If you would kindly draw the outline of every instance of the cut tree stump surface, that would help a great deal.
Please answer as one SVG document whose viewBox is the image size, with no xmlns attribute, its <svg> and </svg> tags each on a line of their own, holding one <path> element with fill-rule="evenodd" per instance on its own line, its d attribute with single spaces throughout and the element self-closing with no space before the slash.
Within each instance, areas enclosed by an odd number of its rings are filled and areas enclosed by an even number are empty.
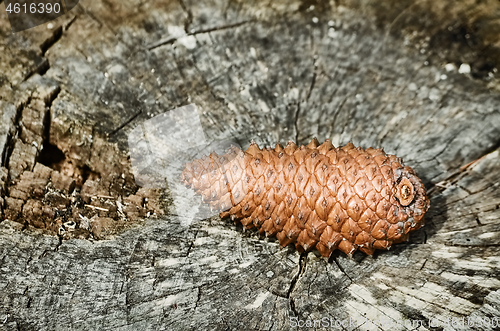
<svg viewBox="0 0 500 331">
<path fill-rule="evenodd" d="M 239 330 L 337 329 L 354 330 L 500 330 L 500 91 L 497 74 L 499 47 L 499 2 L 408 1 L 282 1 L 257 3 L 215 0 L 202 4 L 195 1 L 82 1 L 69 13 L 46 25 L 12 35 L 3 3 L 0 8 L 0 330 Z M 217 216 L 192 223 L 171 211 L 172 191 L 151 191 L 135 186 L 127 159 L 127 136 L 135 126 L 154 116 L 190 103 L 197 105 L 208 140 L 237 140 L 245 149 L 253 138 L 261 147 L 292 140 L 300 144 L 331 139 L 334 145 L 354 144 L 363 147 L 382 147 L 418 171 L 431 196 L 431 208 L 426 215 L 426 226 L 411 235 L 409 241 L 369 257 L 358 251 L 352 259 L 337 251 L 326 261 L 315 251 L 299 254 L 293 247 L 280 248 L 276 240 L 261 237 Z"/>
</svg>

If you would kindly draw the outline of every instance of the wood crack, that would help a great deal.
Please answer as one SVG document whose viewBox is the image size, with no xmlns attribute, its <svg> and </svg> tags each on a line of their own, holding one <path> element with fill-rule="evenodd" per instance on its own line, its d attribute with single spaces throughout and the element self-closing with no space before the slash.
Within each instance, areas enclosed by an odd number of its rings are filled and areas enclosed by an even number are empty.
<svg viewBox="0 0 500 331">
<path fill-rule="evenodd" d="M 298 142 L 299 140 L 299 133 L 298 124 L 299 116 L 301 108 L 301 104 L 299 101 L 296 106 L 297 107 L 295 113 L 294 119 L 295 135 L 295 142 Z"/>
<path fill-rule="evenodd" d="M 178 39 L 187 36 L 195 36 L 199 34 L 209 33 L 217 31 L 222 31 L 224 30 L 236 28 L 255 21 L 253 20 L 246 20 L 244 21 L 235 23 L 211 28 L 203 29 L 198 30 L 189 32 L 184 35 L 180 37 L 169 36 L 165 38 L 146 46 L 146 49 L 150 51 L 160 47 L 175 43 Z"/>
<path fill-rule="evenodd" d="M 56 43 L 59 41 L 63 34 L 63 27 L 59 25 L 54 31 L 50 37 L 44 40 L 40 46 L 41 52 L 42 52 L 42 56 L 45 56 L 47 51 Z"/>
<path fill-rule="evenodd" d="M 430 197 L 434 195 L 443 191 L 456 183 L 468 174 L 468 170 L 472 167 L 480 162 L 488 155 L 495 151 L 500 147 L 496 147 L 493 151 L 492 149 L 475 160 L 472 161 L 467 164 L 462 166 L 458 169 L 451 173 L 448 177 L 441 181 L 432 185 L 427 191 L 429 196 Z M 475 194 L 479 192 L 470 192 L 464 188 L 460 187 L 470 194 Z"/>
<path fill-rule="evenodd" d="M 294 300 L 291 296 L 292 293 L 295 287 L 298 280 L 302 275 L 305 270 L 305 269 L 307 262 L 307 254 L 308 253 L 304 252 L 300 254 L 298 265 L 298 270 L 296 274 L 292 279 L 290 286 L 287 292 L 286 298 L 289 299 L 290 308 L 296 317 L 298 316 L 298 313 L 296 309 Z"/>
<path fill-rule="evenodd" d="M 352 282 L 353 282 L 353 280 L 347 273 L 344 268 L 343 268 L 338 260 L 338 257 L 332 254 L 331 258 L 336 264 L 342 273 Z"/>
<path fill-rule="evenodd" d="M 189 32 L 189 27 L 193 20 L 193 15 L 191 10 L 189 10 L 184 2 L 184 0 L 179 0 L 179 3 L 183 10 L 187 15 L 187 17 L 184 23 L 184 29 L 186 34 L 190 33 Z"/>
<path fill-rule="evenodd" d="M 111 137 L 113 136 L 129 124 L 134 121 L 137 117 L 143 113 L 142 109 L 135 113 L 128 119 L 116 128 L 106 135 L 109 137 Z"/>
</svg>

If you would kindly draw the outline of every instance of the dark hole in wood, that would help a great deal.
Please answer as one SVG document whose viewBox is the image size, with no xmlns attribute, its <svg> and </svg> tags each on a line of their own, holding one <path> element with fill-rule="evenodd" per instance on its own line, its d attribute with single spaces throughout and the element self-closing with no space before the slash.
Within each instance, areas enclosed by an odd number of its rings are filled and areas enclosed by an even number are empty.
<svg viewBox="0 0 500 331">
<path fill-rule="evenodd" d="M 61 170 L 60 166 L 61 162 L 65 160 L 65 156 L 63 152 L 56 146 L 46 142 L 44 145 L 42 150 L 38 158 L 38 162 L 55 170 L 59 171 Z"/>
</svg>

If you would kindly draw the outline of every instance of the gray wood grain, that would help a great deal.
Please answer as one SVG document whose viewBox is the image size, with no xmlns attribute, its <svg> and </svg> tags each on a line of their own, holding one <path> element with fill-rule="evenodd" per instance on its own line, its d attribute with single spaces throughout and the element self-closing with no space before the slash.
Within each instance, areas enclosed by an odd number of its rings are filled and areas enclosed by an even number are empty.
<svg viewBox="0 0 500 331">
<path fill-rule="evenodd" d="M 202 110 L 200 118 L 208 140 L 234 139 L 246 148 L 252 139 L 263 146 L 291 140 L 304 144 L 314 137 L 341 145 L 351 141 L 356 145 L 380 147 L 403 158 L 406 164 L 414 167 L 432 192 L 431 208 L 426 216 L 426 226 L 411 236 L 409 241 L 370 257 L 358 252 L 351 259 L 337 252 L 327 261 L 314 252 L 300 255 L 292 248 L 281 249 L 275 240 L 263 238 L 216 216 L 192 223 L 171 212 L 157 219 L 146 219 L 106 240 L 82 239 L 64 240 L 8 219 L 0 221 L 0 330 L 109 330 L 166 330 L 231 329 L 292 330 L 298 320 L 324 323 L 296 329 L 326 329 L 324 322 L 349 330 L 393 330 L 422 329 L 496 330 L 500 321 L 500 154 L 500 97 L 495 79 L 487 81 L 445 69 L 444 63 L 460 58 L 452 48 L 442 55 L 440 45 L 434 45 L 435 55 L 420 52 L 415 39 L 407 43 L 391 30 L 404 25 L 399 17 L 412 18 L 412 10 L 370 2 L 276 2 L 212 1 L 201 4 L 195 1 L 83 1 L 73 11 L 53 22 L 52 30 L 44 26 L 11 35 L 5 11 L 0 11 L 0 150 L 3 168 L 21 163 L 14 152 L 20 113 L 29 100 L 43 99 L 50 109 L 50 133 L 75 128 L 68 141 L 89 133 L 103 134 L 125 152 L 128 132 L 145 120 L 179 106 L 194 103 Z M 430 15 L 418 32 L 434 36 L 440 31 Z M 390 21 L 380 20 L 385 5 Z M 474 326 L 460 324 L 461 318 L 475 322 Z M 7 197 L 2 181 L 0 176 L 1 198 Z M 487 317 L 491 324 L 477 325 Z"/>
</svg>

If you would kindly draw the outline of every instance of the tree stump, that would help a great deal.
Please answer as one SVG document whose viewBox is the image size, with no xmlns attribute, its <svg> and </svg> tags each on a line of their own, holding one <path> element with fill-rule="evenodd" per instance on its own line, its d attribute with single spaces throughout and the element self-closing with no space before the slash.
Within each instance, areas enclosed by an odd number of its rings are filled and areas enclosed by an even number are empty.
<svg viewBox="0 0 500 331">
<path fill-rule="evenodd" d="M 500 98 L 497 69 L 499 64 L 499 2 L 405 1 L 286 1 L 250 3 L 243 1 L 95 1 L 83 0 L 70 12 L 47 24 L 12 35 L 5 10 L 0 10 L 0 330 L 106 329 L 141 330 L 249 329 L 256 330 L 322 329 L 372 330 L 498 330 L 500 321 Z M 351 142 L 360 147 L 380 147 L 400 157 L 422 177 L 432 200 L 425 227 L 412 234 L 409 241 L 369 256 L 358 251 L 352 258 L 336 251 L 327 261 L 315 251 L 300 254 L 292 247 L 280 248 L 276 240 L 264 238 L 216 215 L 194 222 L 173 211 L 171 188 L 148 189 L 136 184 L 131 170 L 126 138 L 134 128 L 150 118 L 189 103 L 197 104 L 208 141 L 236 140 L 246 149 L 253 138 L 261 147 L 291 140 L 304 145 L 314 137 L 341 145 Z"/>
</svg>

